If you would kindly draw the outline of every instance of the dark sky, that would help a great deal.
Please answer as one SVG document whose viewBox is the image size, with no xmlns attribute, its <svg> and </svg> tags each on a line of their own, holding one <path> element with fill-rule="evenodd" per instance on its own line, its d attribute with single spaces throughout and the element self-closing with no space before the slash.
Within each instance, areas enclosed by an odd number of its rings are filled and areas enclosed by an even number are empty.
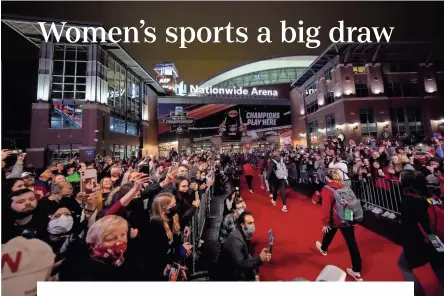
<svg viewBox="0 0 444 296">
<path fill-rule="evenodd" d="M 317 55 L 329 45 L 328 32 L 331 27 L 336 25 L 338 20 L 344 20 L 346 25 L 355 26 L 395 26 L 392 40 L 434 40 L 444 37 L 442 17 L 443 3 L 399 2 L 390 3 L 376 2 L 218 2 L 126 2 L 2 2 L 2 15 L 9 14 L 48 18 L 62 20 L 103 24 L 108 28 L 115 26 L 137 26 L 140 19 L 144 19 L 148 25 L 156 27 L 157 40 L 155 44 L 125 44 L 124 46 L 146 69 L 151 70 L 155 63 L 165 61 L 175 62 L 183 79 L 190 83 L 197 83 L 236 65 L 269 57 L 289 55 Z M 233 27 L 248 26 L 249 43 L 244 44 L 192 44 L 186 49 L 179 49 L 177 44 L 165 44 L 165 28 L 169 26 L 190 26 L 196 28 L 203 26 L 226 26 L 230 21 Z M 321 26 L 321 46 L 316 49 L 308 49 L 302 44 L 290 44 L 284 45 L 280 43 L 280 20 L 286 20 L 289 25 L 297 26 L 298 20 L 304 20 L 304 26 Z M 270 27 L 273 38 L 272 44 L 257 44 L 256 39 L 257 29 L 262 26 Z M 9 58 L 6 54 L 20 50 L 3 38 L 2 47 L 3 52 L 2 61 Z"/>
</svg>

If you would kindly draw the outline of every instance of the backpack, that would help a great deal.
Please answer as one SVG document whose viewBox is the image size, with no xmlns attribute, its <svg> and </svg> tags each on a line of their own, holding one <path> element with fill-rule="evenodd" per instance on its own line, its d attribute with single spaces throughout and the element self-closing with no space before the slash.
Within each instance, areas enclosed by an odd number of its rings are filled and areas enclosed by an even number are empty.
<svg viewBox="0 0 444 296">
<path fill-rule="evenodd" d="M 344 187 L 339 189 L 335 189 L 327 185 L 325 187 L 333 192 L 336 205 L 334 211 L 338 216 L 342 224 L 358 223 L 363 220 L 363 210 L 360 201 L 356 196 L 350 187 Z"/>
<path fill-rule="evenodd" d="M 277 178 L 280 179 L 287 179 L 288 175 L 288 171 L 285 165 L 282 160 L 281 158 L 280 162 L 277 162 L 277 161 L 273 159 L 273 160 L 276 164 L 276 170 L 274 171 Z"/>
</svg>

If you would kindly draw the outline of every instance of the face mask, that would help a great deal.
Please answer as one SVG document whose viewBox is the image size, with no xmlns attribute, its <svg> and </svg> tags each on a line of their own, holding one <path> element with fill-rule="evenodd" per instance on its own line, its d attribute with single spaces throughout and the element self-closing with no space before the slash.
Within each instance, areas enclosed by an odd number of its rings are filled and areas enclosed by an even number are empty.
<svg viewBox="0 0 444 296">
<path fill-rule="evenodd" d="M 244 209 L 242 208 L 238 209 L 237 210 L 238 215 L 241 215 L 244 211 Z"/>
<path fill-rule="evenodd" d="M 178 213 L 178 206 L 177 204 L 175 205 L 171 208 L 169 209 L 169 213 L 165 214 L 167 215 L 167 217 L 171 218 Z"/>
<path fill-rule="evenodd" d="M 91 244 L 90 247 L 91 251 L 91 255 L 90 255 L 93 260 L 98 261 L 103 263 L 110 262 L 115 266 L 119 266 L 123 264 L 124 260 L 124 254 L 127 248 L 127 242 L 118 242 L 112 246 L 108 247 L 104 247 L 96 244 Z"/>
<path fill-rule="evenodd" d="M 246 229 L 244 229 L 244 233 L 245 233 L 247 239 L 251 239 L 251 238 L 255 231 L 255 227 L 254 225 L 250 225 L 249 227 L 248 225 Z"/>
<path fill-rule="evenodd" d="M 57 219 L 53 219 L 49 222 L 48 227 L 48 232 L 51 234 L 55 235 L 64 234 L 68 232 L 72 229 L 74 223 L 73 218 L 72 216 L 62 215 Z"/>
</svg>

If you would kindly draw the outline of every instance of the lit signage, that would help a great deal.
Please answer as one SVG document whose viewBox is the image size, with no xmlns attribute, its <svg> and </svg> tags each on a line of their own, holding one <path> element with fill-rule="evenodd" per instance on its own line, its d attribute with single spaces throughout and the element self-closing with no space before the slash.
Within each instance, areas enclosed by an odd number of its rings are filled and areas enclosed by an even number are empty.
<svg viewBox="0 0 444 296">
<path fill-rule="evenodd" d="M 279 112 L 246 112 L 247 125 L 250 126 L 276 126 L 277 122 L 280 118 L 281 117 Z"/>
<path fill-rule="evenodd" d="M 316 92 L 316 89 L 307 89 L 305 92 L 306 96 L 310 95 Z"/>
<path fill-rule="evenodd" d="M 188 87 L 183 81 L 175 85 L 175 91 L 176 95 L 181 96 L 186 96 L 189 92 L 192 96 L 203 95 L 224 95 L 247 96 L 272 97 L 277 97 L 278 95 L 277 90 L 265 89 L 258 89 L 254 87 L 251 89 L 247 89 L 240 87 L 229 88 L 207 87 L 201 87 L 197 85 L 190 85 L 190 88 L 188 92 Z"/>
<path fill-rule="evenodd" d="M 163 121 L 164 124 L 170 126 L 170 131 L 174 131 L 178 134 L 181 134 L 188 131 L 188 127 L 194 125 L 196 119 L 188 117 L 188 112 L 184 111 L 183 107 L 179 106 L 175 107 L 175 111 L 171 111 L 169 117 L 164 118 Z"/>
</svg>

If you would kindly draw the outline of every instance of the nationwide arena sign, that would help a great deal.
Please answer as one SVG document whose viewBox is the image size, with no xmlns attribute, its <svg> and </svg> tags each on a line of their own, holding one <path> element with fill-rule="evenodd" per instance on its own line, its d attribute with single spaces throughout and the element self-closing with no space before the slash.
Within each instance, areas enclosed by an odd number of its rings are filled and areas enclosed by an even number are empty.
<svg viewBox="0 0 444 296">
<path fill-rule="evenodd" d="M 188 92 L 188 87 L 183 81 L 174 85 L 175 94 L 179 96 L 185 96 L 189 94 L 192 96 L 203 95 L 214 95 L 247 96 L 270 97 L 278 97 L 278 91 L 270 89 L 260 89 L 253 87 L 252 89 L 248 89 L 241 87 L 226 88 L 212 87 L 201 87 L 197 85 L 190 85 L 190 88 Z"/>
</svg>

